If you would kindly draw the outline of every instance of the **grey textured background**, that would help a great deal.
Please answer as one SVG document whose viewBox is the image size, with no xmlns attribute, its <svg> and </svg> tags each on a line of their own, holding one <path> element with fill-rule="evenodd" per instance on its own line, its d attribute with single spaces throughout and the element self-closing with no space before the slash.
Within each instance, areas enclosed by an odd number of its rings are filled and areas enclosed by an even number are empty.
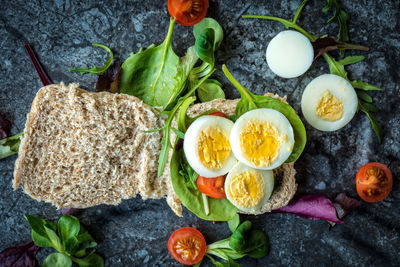
<svg viewBox="0 0 400 267">
<path fill-rule="evenodd" d="M 365 60 L 349 68 L 351 79 L 360 79 L 384 88 L 385 92 L 372 92 L 376 105 L 382 110 L 376 115 L 384 129 L 383 143 L 379 144 L 366 116 L 359 114 L 343 129 L 331 133 L 317 131 L 305 123 L 308 136 L 308 142 L 304 153 L 296 164 L 299 193 L 319 193 L 332 197 L 341 192 L 357 198 L 354 180 L 358 168 L 370 161 L 378 161 L 388 165 L 394 176 L 393 190 L 387 199 L 375 204 L 365 203 L 345 218 L 346 224 L 329 229 L 325 221 L 310 221 L 286 214 L 267 214 L 260 216 L 247 216 L 257 228 L 264 230 L 270 236 L 271 250 L 268 256 L 260 260 L 248 259 L 238 260 L 242 266 L 290 265 L 295 266 L 355 266 L 400 266 L 400 188 L 399 184 L 400 166 L 400 107 L 399 103 L 400 1 L 356 1 L 346 0 L 341 3 L 352 16 L 349 24 L 351 41 L 371 47 L 371 51 L 355 53 L 365 55 Z M 0 113 L 13 122 L 12 133 L 22 132 L 30 105 L 41 83 L 22 45 L 28 42 L 32 44 L 54 82 L 79 82 L 83 88 L 94 88 L 95 77 L 69 73 L 68 69 L 84 66 L 101 65 L 105 57 L 104 52 L 91 46 L 92 41 L 108 45 L 119 59 L 124 60 L 132 51 L 136 52 L 140 47 L 162 42 L 167 31 L 169 17 L 165 1 L 12 1 L 0 0 Z M 208 15 L 218 20 L 224 29 L 225 38 L 216 58 L 218 63 L 215 75 L 223 84 L 229 98 L 238 97 L 238 93 L 223 75 L 220 67 L 224 62 L 241 83 L 255 93 L 261 94 L 268 91 L 288 96 L 289 101 L 299 112 L 302 91 L 313 78 L 328 72 L 327 64 L 320 58 L 303 77 L 288 80 L 277 77 L 269 70 L 264 56 L 268 41 L 285 27 L 276 22 L 240 19 L 241 14 L 273 15 L 291 18 L 301 1 L 252 1 L 223 0 L 211 1 Z M 176 217 L 163 199 L 146 201 L 136 198 L 125 201 L 119 206 L 100 206 L 83 210 L 78 216 L 99 243 L 98 252 L 106 259 L 106 266 L 179 266 L 168 254 L 166 242 L 173 230 L 184 226 L 194 226 L 204 233 L 208 243 L 225 238 L 230 234 L 225 223 L 215 224 L 201 220 L 185 210 L 183 219 Z M 60 211 L 48 204 L 35 202 L 20 190 L 13 191 L 11 185 L 13 166 L 16 156 L 0 160 L 0 249 L 30 240 L 30 230 L 22 215 L 28 213 L 52 220 L 59 219 Z M 326 1 L 321 0 L 308 3 L 298 22 L 312 33 L 337 35 L 337 24 L 326 24 L 329 15 L 320 12 Z M 174 32 L 173 45 L 177 55 L 183 55 L 185 49 L 194 43 L 191 28 L 177 25 Z M 51 250 L 43 248 L 38 255 L 40 263 Z M 204 266 L 212 264 L 207 259 Z"/>
</svg>

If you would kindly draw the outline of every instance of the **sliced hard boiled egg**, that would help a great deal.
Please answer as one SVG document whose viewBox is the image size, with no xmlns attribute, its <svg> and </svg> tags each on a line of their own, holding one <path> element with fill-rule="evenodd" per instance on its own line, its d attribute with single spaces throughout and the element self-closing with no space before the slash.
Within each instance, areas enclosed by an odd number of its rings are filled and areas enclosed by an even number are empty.
<svg viewBox="0 0 400 267">
<path fill-rule="evenodd" d="M 315 128 L 324 131 L 334 131 L 343 127 L 352 120 L 357 110 L 358 102 L 357 94 L 351 84 L 345 79 L 339 76 L 332 74 L 325 74 L 316 78 L 309 83 L 303 93 L 301 103 L 302 113 L 309 124 Z"/>
<path fill-rule="evenodd" d="M 225 192 L 228 200 L 240 210 L 250 213 L 254 213 L 261 209 L 261 208 L 271 196 L 274 185 L 274 178 L 272 170 L 260 170 L 252 168 L 242 163 L 238 162 L 230 171 L 227 176 L 225 182 Z"/>
<path fill-rule="evenodd" d="M 232 152 L 229 140 L 231 130 L 233 126 L 233 122 L 231 120 L 221 117 L 209 115 L 201 116 L 192 123 L 185 134 L 183 147 L 186 158 L 191 167 L 201 176 L 209 178 L 224 175 L 230 170 L 237 161 Z"/>
<path fill-rule="evenodd" d="M 241 162 L 251 167 L 259 169 L 268 170 L 273 169 L 281 165 L 289 157 L 292 152 L 294 143 L 294 136 L 292 126 L 286 117 L 281 113 L 273 109 L 262 108 L 249 111 L 242 115 L 235 123 L 232 129 L 230 137 L 230 143 L 235 157 Z"/>
<path fill-rule="evenodd" d="M 311 43 L 307 37 L 296 31 L 289 30 L 281 32 L 272 39 L 268 45 L 266 53 L 266 57 L 268 65 L 273 72 L 277 75 L 284 78 L 292 78 L 297 77 L 305 73 L 311 67 L 314 57 L 314 51 Z"/>
</svg>

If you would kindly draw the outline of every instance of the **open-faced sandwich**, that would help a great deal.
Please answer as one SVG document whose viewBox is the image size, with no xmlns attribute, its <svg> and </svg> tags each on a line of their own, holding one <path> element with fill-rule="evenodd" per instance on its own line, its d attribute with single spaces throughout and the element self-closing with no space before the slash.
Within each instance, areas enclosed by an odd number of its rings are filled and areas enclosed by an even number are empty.
<svg viewBox="0 0 400 267">
<path fill-rule="evenodd" d="M 157 175 L 157 161 L 162 149 L 162 132 L 148 130 L 161 128 L 165 122 L 164 116 L 134 96 L 104 92 L 100 93 L 89 92 L 79 88 L 76 84 L 64 85 L 49 85 L 39 90 L 28 115 L 14 174 L 14 189 L 23 183 L 24 191 L 36 200 L 50 202 L 59 208 L 64 207 L 84 208 L 101 204 L 116 204 L 140 194 L 143 199 L 166 197 L 168 204 L 178 216 L 182 216 L 181 203 L 201 218 L 209 220 L 229 220 L 238 212 L 256 214 L 267 212 L 287 204 L 296 191 L 295 172 L 292 162 L 301 154 L 305 144 L 305 133 L 303 125 L 293 109 L 286 103 L 286 99 L 272 94 L 255 96 L 237 83 L 225 67 L 224 71 L 242 94 L 241 100 L 218 99 L 208 102 L 191 105 L 192 99 L 182 106 L 173 123 L 175 127 L 171 140 L 175 144 L 162 175 Z M 215 190 L 221 192 L 215 196 Z"/>
</svg>

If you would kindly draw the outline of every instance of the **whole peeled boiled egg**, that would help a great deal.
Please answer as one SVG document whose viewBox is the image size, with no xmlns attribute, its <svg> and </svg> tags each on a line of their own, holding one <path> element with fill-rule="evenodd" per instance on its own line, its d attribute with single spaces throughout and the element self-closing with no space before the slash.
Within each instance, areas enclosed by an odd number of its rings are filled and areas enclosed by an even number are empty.
<svg viewBox="0 0 400 267">
<path fill-rule="evenodd" d="M 315 128 L 324 131 L 334 131 L 343 127 L 352 120 L 357 110 L 358 102 L 357 94 L 351 84 L 345 79 L 339 76 L 332 74 L 325 74 L 316 78 L 309 83 L 303 93 L 301 103 L 301 108 L 304 116 L 308 123 Z"/>
<path fill-rule="evenodd" d="M 232 128 L 234 124 L 232 121 L 223 117 L 209 115 L 205 115 L 198 118 L 190 125 L 185 134 L 183 147 L 186 158 L 191 167 L 201 176 L 209 178 L 224 175 L 230 170 L 237 161 L 232 152 L 229 139 Z"/>
<path fill-rule="evenodd" d="M 261 170 L 252 168 L 242 163 L 238 162 L 229 172 L 226 178 L 224 187 L 227 199 L 240 210 L 249 213 L 256 213 L 266 202 L 271 196 L 274 186 L 274 178 L 272 170 Z"/>
<path fill-rule="evenodd" d="M 292 78 L 297 77 L 305 73 L 311 67 L 314 57 L 314 51 L 311 43 L 307 37 L 296 31 L 289 30 L 281 32 L 272 39 L 268 45 L 266 53 L 266 57 L 268 65 L 273 72 L 277 75 L 284 78 Z"/>
<path fill-rule="evenodd" d="M 273 109 L 261 108 L 249 111 L 240 116 L 233 126 L 230 137 L 230 143 L 235 157 L 241 162 L 253 168 L 267 170 L 273 169 L 281 165 L 289 157 L 292 152 L 294 144 L 294 135 L 292 127 L 287 118 L 281 113 Z"/>
</svg>

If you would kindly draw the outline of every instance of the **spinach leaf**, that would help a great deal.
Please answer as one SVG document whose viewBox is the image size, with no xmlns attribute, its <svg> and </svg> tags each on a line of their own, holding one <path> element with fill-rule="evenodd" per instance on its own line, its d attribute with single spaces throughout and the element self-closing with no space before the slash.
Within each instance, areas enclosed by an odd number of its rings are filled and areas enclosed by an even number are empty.
<svg viewBox="0 0 400 267">
<path fill-rule="evenodd" d="M 198 89 L 197 94 L 201 102 L 207 102 L 211 101 L 215 99 L 226 99 L 225 94 L 223 90 L 222 89 L 222 84 L 216 80 L 214 79 L 207 79 Z"/>
<path fill-rule="evenodd" d="M 230 203 L 227 199 L 219 199 L 209 198 L 209 209 L 210 213 L 207 215 L 205 214 L 204 207 L 202 199 L 202 195 L 200 191 L 191 189 L 187 185 L 184 177 L 180 173 L 181 167 L 181 163 L 184 159 L 183 148 L 178 150 L 174 150 L 171 160 L 170 167 L 171 177 L 171 181 L 175 192 L 186 208 L 188 209 L 200 218 L 205 220 L 218 221 L 227 221 L 233 218 L 237 212 L 237 208 Z"/>
<path fill-rule="evenodd" d="M 205 29 L 196 37 L 195 46 L 196 53 L 201 60 L 207 63 L 213 68 L 214 66 L 214 30 L 209 28 L 208 28 L 206 29 Z"/>
<path fill-rule="evenodd" d="M 61 253 L 52 253 L 45 259 L 43 263 L 43 267 L 68 267 L 72 266 L 72 262 L 70 258 L 70 257 Z"/>
<path fill-rule="evenodd" d="M 379 91 L 384 90 L 376 86 L 370 84 L 366 82 L 364 82 L 360 80 L 355 80 L 351 81 L 351 83 L 354 88 L 361 89 L 367 91 L 375 90 Z"/>
<path fill-rule="evenodd" d="M 234 218 L 228 221 L 228 226 L 231 232 L 233 233 L 239 225 L 240 223 L 240 218 L 239 214 L 236 214 Z"/>
<path fill-rule="evenodd" d="M 233 249 L 238 252 L 243 251 L 246 243 L 246 238 L 247 234 L 251 229 L 252 225 L 250 221 L 246 220 L 237 227 L 230 238 L 229 242 L 229 246 Z"/>
<path fill-rule="evenodd" d="M 194 37 L 197 39 L 204 31 L 205 30 L 209 29 L 213 30 L 213 50 L 216 51 L 219 47 L 222 42 L 223 38 L 223 30 L 222 28 L 217 21 L 211 18 L 204 18 L 201 22 L 195 25 L 194 24 L 193 31 Z"/>
<path fill-rule="evenodd" d="M 184 88 L 187 77 L 197 60 L 197 56 L 193 55 L 193 50 L 188 50 L 191 54 L 181 60 L 173 51 L 171 43 L 175 20 L 171 18 L 168 31 L 165 41 L 160 45 L 145 49 L 135 54 L 131 53 L 130 57 L 122 64 L 122 69 L 119 78 L 120 92 L 135 96 L 141 99 L 148 105 L 166 107 L 171 104 Z"/>
<path fill-rule="evenodd" d="M 93 75 L 101 75 L 109 68 L 112 63 L 113 59 L 113 53 L 109 47 L 99 44 L 94 43 L 91 45 L 100 47 L 104 49 L 110 54 L 110 58 L 104 63 L 104 66 L 100 67 L 91 67 L 90 69 L 86 68 L 71 69 L 70 72 L 74 73 L 79 72 L 77 73 L 85 74 L 87 73 Z"/>
<path fill-rule="evenodd" d="M 306 134 L 304 125 L 299 117 L 292 107 L 289 105 L 273 98 L 265 96 L 259 96 L 253 94 L 241 85 L 230 73 L 224 64 L 222 68 L 224 73 L 230 82 L 237 88 L 241 95 L 241 98 L 236 107 L 235 114 L 237 119 L 243 114 L 251 110 L 259 108 L 267 108 L 274 109 L 280 112 L 288 119 L 292 126 L 293 130 L 295 143 L 293 149 L 292 153 L 286 161 L 287 163 L 296 161 L 299 157 L 303 151 L 306 143 Z"/>
<path fill-rule="evenodd" d="M 248 256 L 254 258 L 261 258 L 267 255 L 269 250 L 269 243 L 268 238 L 264 232 L 260 230 L 252 230 L 248 236 L 246 242 L 246 244 L 242 252 L 243 254 L 243 252 L 247 253 Z"/>
<path fill-rule="evenodd" d="M 0 159 L 2 159 L 12 155 L 17 154 L 19 149 L 20 143 L 21 142 L 20 138 L 23 134 L 23 132 L 21 132 L 13 136 L 3 139 L 0 140 Z"/>
</svg>

